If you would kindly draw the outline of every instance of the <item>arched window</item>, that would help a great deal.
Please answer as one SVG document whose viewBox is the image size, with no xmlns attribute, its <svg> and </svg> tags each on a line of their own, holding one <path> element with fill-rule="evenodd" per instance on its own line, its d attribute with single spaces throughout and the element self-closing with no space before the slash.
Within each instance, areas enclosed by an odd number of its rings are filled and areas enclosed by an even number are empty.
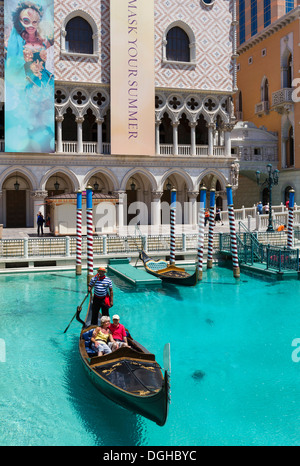
<svg viewBox="0 0 300 466">
<path fill-rule="evenodd" d="M 169 30 L 167 35 L 166 54 L 166 59 L 171 61 L 190 62 L 190 45 L 189 38 L 185 31 L 179 27 L 176 26 Z"/>
<path fill-rule="evenodd" d="M 267 78 L 265 76 L 262 81 L 261 88 L 261 102 L 269 102 L 269 83 Z"/>
<path fill-rule="evenodd" d="M 292 88 L 292 55 L 291 53 L 288 58 L 287 69 L 287 86 L 288 88 Z"/>
<path fill-rule="evenodd" d="M 66 51 L 70 53 L 74 53 L 93 54 L 93 33 L 92 28 L 86 20 L 78 16 L 73 18 L 67 23 L 66 28 L 66 34 L 65 47 Z"/>
<path fill-rule="evenodd" d="M 238 109 L 241 113 L 243 110 L 243 102 L 242 95 L 242 91 L 240 91 L 239 94 L 238 99 L 238 103 L 239 107 Z"/>
<path fill-rule="evenodd" d="M 293 127 L 291 126 L 288 133 L 287 148 L 286 153 L 287 151 L 287 167 L 293 167 L 294 165 L 294 136 Z"/>
<path fill-rule="evenodd" d="M 282 60 L 282 82 L 283 88 L 292 88 L 293 74 L 293 57 L 291 52 L 287 49 L 283 55 Z"/>
</svg>

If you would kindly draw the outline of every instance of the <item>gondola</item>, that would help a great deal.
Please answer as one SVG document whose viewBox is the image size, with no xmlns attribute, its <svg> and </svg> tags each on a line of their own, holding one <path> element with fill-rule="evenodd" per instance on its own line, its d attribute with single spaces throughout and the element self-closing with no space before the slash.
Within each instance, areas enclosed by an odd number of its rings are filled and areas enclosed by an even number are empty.
<svg viewBox="0 0 300 466">
<path fill-rule="evenodd" d="M 162 260 L 154 260 L 147 255 L 144 250 L 139 253 L 139 256 L 144 265 L 145 270 L 149 273 L 159 278 L 165 282 L 168 283 L 185 286 L 194 286 L 198 281 L 198 273 L 197 268 L 193 274 L 187 273 L 184 268 L 180 268 L 174 265 L 170 264 L 166 261 Z"/>
<path fill-rule="evenodd" d="M 114 402 L 125 408 L 143 416 L 153 421 L 160 426 L 164 425 L 167 419 L 169 402 L 170 382 L 169 344 L 165 345 L 164 352 L 164 375 L 153 354 L 132 338 L 127 330 L 129 347 L 122 347 L 107 355 L 99 356 L 92 348 L 90 342 L 95 326 L 90 325 L 92 301 L 91 297 L 87 315 L 84 322 L 80 317 L 81 308 L 77 308 L 76 319 L 83 324 L 79 341 L 79 351 L 83 365 L 89 377 L 99 391 Z"/>
</svg>

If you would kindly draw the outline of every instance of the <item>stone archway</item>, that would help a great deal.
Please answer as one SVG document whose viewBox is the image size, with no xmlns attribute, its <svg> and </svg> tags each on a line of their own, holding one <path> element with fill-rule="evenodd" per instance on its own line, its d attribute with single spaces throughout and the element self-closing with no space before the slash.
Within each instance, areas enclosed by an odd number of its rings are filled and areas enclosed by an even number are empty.
<svg viewBox="0 0 300 466">
<path fill-rule="evenodd" d="M 30 217 L 31 208 L 30 207 L 31 198 L 30 194 L 32 189 L 29 179 L 21 171 L 16 171 L 7 176 L 2 187 L 3 195 L 4 224 L 6 228 L 23 228 L 29 226 L 31 222 Z"/>
</svg>

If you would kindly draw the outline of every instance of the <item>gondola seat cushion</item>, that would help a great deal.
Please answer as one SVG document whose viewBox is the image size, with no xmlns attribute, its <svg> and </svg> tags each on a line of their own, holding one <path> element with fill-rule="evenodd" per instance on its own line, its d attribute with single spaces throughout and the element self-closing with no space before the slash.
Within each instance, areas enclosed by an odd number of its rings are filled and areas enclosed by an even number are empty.
<svg viewBox="0 0 300 466">
<path fill-rule="evenodd" d="M 163 261 L 155 261 L 149 260 L 146 264 L 146 265 L 150 270 L 155 271 L 159 271 L 164 269 L 167 268 L 168 264 L 167 262 Z"/>
<path fill-rule="evenodd" d="M 94 329 L 92 329 L 82 334 L 82 336 L 85 342 L 85 348 L 89 356 L 90 355 L 97 355 L 98 353 L 94 346 L 91 342 L 92 334 L 93 336 Z"/>
</svg>

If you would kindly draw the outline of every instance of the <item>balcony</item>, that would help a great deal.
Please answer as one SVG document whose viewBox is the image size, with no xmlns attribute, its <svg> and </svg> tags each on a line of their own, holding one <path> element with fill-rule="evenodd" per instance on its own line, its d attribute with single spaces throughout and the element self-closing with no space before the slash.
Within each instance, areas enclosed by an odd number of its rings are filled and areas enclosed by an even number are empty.
<svg viewBox="0 0 300 466">
<path fill-rule="evenodd" d="M 214 146 L 213 149 L 213 154 L 209 154 L 208 147 L 207 145 L 197 145 L 195 149 L 195 154 L 192 154 L 192 146 L 190 145 L 178 145 L 178 154 L 179 156 L 184 155 L 193 155 L 202 157 L 206 157 L 210 155 L 217 156 L 225 156 L 225 147 L 223 146 Z M 160 147 L 160 155 L 173 155 L 174 153 L 174 149 L 172 144 L 161 144 Z"/>
<path fill-rule="evenodd" d="M 287 113 L 292 110 L 293 106 L 293 100 L 292 98 L 293 88 L 283 88 L 273 93 L 272 94 L 272 109 L 276 110 L 279 114 Z"/>
<path fill-rule="evenodd" d="M 210 156 L 217 157 L 225 157 L 225 146 L 213 146 L 213 153 L 209 154 L 208 145 L 196 145 L 194 154 L 192 154 L 192 145 L 178 145 L 178 156 L 193 156 L 206 157 Z M 111 151 L 110 143 L 102 143 L 102 151 L 100 154 L 98 151 L 98 144 L 95 142 L 82 142 L 83 149 L 80 155 L 110 155 Z M 55 146 L 56 154 L 79 154 L 78 149 L 78 143 L 75 141 L 62 141 L 62 151 L 60 152 L 57 151 L 57 142 Z M 173 144 L 160 144 L 159 149 L 159 155 L 168 156 L 174 155 L 174 148 Z M 0 153 L 4 152 L 5 148 L 4 144 L 4 140 L 0 140 Z"/>
<path fill-rule="evenodd" d="M 262 101 L 255 105 L 255 114 L 260 117 L 263 115 L 268 114 L 269 112 L 269 102 L 267 101 Z"/>
</svg>

